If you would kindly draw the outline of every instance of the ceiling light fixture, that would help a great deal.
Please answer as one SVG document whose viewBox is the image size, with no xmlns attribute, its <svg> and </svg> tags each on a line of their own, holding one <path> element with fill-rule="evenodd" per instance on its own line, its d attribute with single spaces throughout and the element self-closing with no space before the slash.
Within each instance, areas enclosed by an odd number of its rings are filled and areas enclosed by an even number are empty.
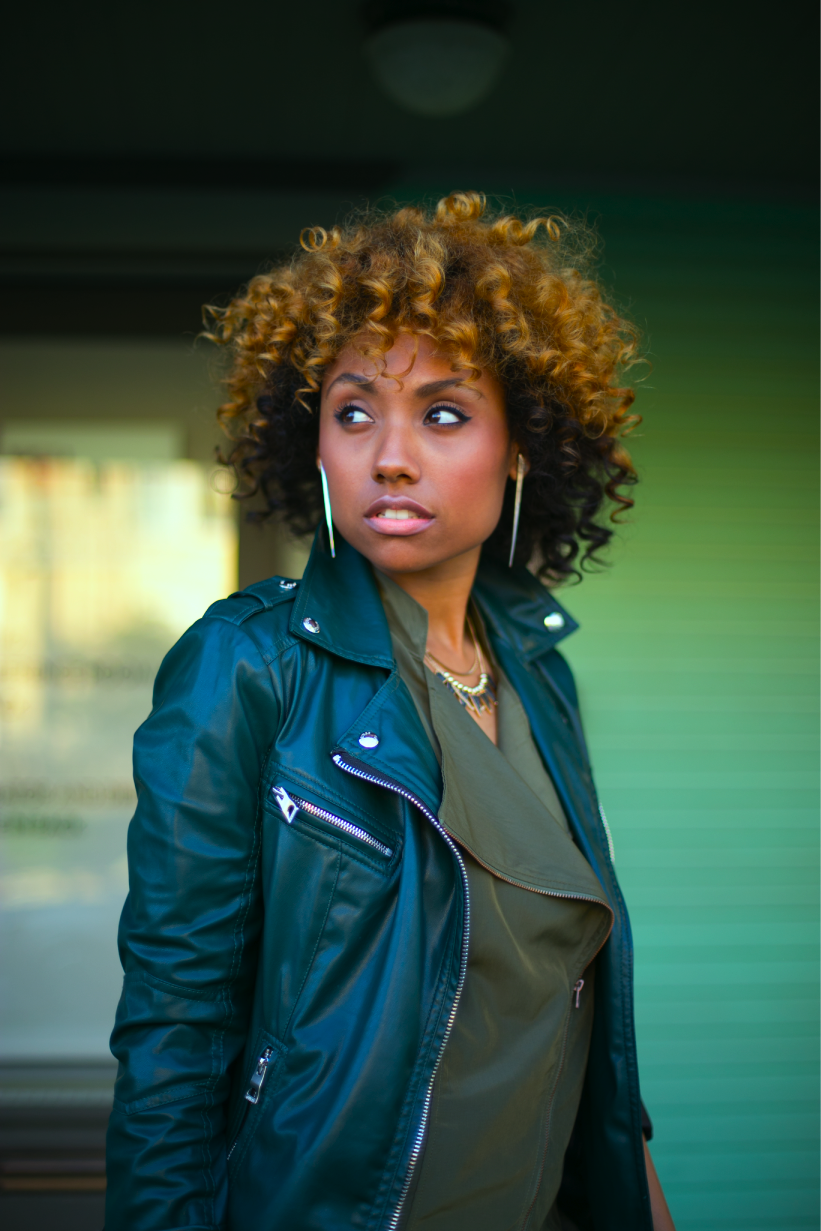
<svg viewBox="0 0 821 1231">
<path fill-rule="evenodd" d="M 497 80 L 509 52 L 509 41 L 505 33 L 511 12 L 508 3 L 477 0 L 446 0 L 440 3 L 426 1 L 375 0 L 364 7 L 364 14 L 371 31 L 364 47 L 375 78 L 386 94 L 405 110 L 418 115 L 434 118 L 454 116 L 469 111 L 488 95 Z"/>
</svg>

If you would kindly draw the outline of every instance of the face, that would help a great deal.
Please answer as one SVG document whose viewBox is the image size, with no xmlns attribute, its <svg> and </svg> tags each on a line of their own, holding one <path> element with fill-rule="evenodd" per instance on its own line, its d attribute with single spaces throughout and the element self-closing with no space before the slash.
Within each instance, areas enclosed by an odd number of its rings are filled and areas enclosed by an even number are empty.
<svg viewBox="0 0 821 1231">
<path fill-rule="evenodd" d="M 507 477 L 515 477 L 517 449 L 508 431 L 502 384 L 486 371 L 470 384 L 468 371 L 453 372 L 450 360 L 437 353 L 429 338 L 401 336 L 387 356 L 387 371 L 400 379 L 378 374 L 377 366 L 352 347 L 345 348 L 326 372 L 321 395 L 319 452 L 327 477 L 334 522 L 342 536 L 377 567 L 390 574 L 417 572 L 462 559 L 478 561 L 479 550 L 498 524 Z"/>
</svg>

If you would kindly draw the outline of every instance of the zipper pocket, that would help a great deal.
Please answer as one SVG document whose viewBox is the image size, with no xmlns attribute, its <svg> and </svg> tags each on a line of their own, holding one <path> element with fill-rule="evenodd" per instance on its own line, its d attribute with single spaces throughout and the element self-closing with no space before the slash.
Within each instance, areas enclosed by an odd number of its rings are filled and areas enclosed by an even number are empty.
<svg viewBox="0 0 821 1231">
<path fill-rule="evenodd" d="M 260 1101 L 263 1085 L 271 1065 L 275 1063 L 278 1057 L 276 1050 L 273 1046 L 268 1045 L 263 1047 L 258 1056 L 246 1088 L 244 1099 L 246 1103 L 256 1106 Z M 233 1139 L 227 1154 L 227 1160 L 231 1160 L 236 1150 L 246 1126 L 250 1108 L 245 1106 L 234 1134 Z"/>
<path fill-rule="evenodd" d="M 335 815 L 305 799 L 291 795 L 281 786 L 271 787 L 271 791 L 287 823 L 292 824 L 300 810 L 310 816 L 319 818 L 377 851 L 386 858 L 390 858 L 393 853 L 392 849 L 379 841 L 360 827 Z"/>
<path fill-rule="evenodd" d="M 263 1085 L 274 1050 L 271 1046 L 266 1046 L 258 1057 L 257 1063 L 248 1085 L 245 1095 L 245 1100 L 254 1105 L 258 1103 Z"/>
</svg>

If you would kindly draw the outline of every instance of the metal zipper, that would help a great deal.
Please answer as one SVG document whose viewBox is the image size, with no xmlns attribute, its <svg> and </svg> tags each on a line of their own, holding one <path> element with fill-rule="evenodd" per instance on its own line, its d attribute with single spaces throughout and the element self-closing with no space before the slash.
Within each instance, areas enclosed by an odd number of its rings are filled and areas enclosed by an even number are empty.
<svg viewBox="0 0 821 1231">
<path fill-rule="evenodd" d="M 466 975 L 470 922 L 470 898 L 466 868 L 458 848 L 438 819 L 417 797 L 397 783 L 365 770 L 345 760 L 341 753 L 332 754 L 332 759 L 337 766 L 353 776 L 380 786 L 401 796 L 417 807 L 443 838 L 458 862 L 464 891 L 465 920 L 459 977 L 453 1002 L 437 1057 L 432 1071 L 423 1106 L 420 1123 L 410 1156 L 405 1180 L 398 1204 L 387 1226 L 386 1231 L 396 1231 L 405 1201 L 410 1188 L 412 1176 L 420 1155 L 429 1115 L 435 1078 L 453 1026 Z"/>
<path fill-rule="evenodd" d="M 299 811 L 322 819 L 374 849 L 387 858 L 392 856 L 393 850 L 376 839 L 357 825 L 353 824 L 302 798 L 290 795 L 283 787 L 275 786 L 270 789 L 286 821 L 291 824 Z"/>
<path fill-rule="evenodd" d="M 274 1052 L 273 1046 L 266 1046 L 258 1057 L 255 1068 L 252 1074 L 244 1097 L 247 1102 L 256 1105 L 259 1101 L 263 1084 Z M 244 1122 L 244 1116 L 231 1146 L 227 1154 L 227 1160 L 230 1160 L 239 1140 Z"/>
<path fill-rule="evenodd" d="M 259 1101 L 262 1088 L 273 1053 L 273 1047 L 266 1046 L 258 1058 L 257 1064 L 249 1082 L 244 1098 L 250 1103 L 256 1105 Z"/>
</svg>

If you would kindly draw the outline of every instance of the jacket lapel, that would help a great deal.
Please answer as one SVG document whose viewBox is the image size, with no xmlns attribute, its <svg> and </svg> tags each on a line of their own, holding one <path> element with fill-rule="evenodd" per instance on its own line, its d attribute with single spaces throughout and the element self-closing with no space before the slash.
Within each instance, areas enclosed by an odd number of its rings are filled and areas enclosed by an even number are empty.
<svg viewBox="0 0 821 1231">
<path fill-rule="evenodd" d="M 437 813 L 441 800 L 442 786 L 440 769 L 411 697 L 396 669 L 390 633 L 371 564 L 339 535 L 336 542 L 336 559 L 331 558 L 322 529 L 317 534 L 290 620 L 290 632 L 299 639 L 356 662 L 383 669 L 389 673 L 359 717 L 338 739 L 329 753 L 343 752 L 347 759 L 417 796 L 429 811 Z M 314 623 L 319 631 L 311 631 Z"/>
<path fill-rule="evenodd" d="M 517 656 L 528 662 L 550 651 L 563 639 L 578 629 L 579 625 L 534 576 L 524 567 L 506 569 L 483 559 L 480 564 L 473 591 L 484 617 L 497 639 L 510 646 Z"/>
<path fill-rule="evenodd" d="M 612 905 L 617 891 L 602 846 L 590 839 L 601 828 L 595 791 L 584 736 L 574 701 L 565 695 L 543 659 L 564 638 L 579 626 L 552 595 L 524 568 L 507 571 L 489 562 L 480 567 L 474 591 L 500 665 L 516 690 L 527 714 L 534 740 L 556 787 L 576 841 L 596 874 Z M 555 705 L 545 705 L 545 690 L 552 695 Z"/>
<path fill-rule="evenodd" d="M 342 737 L 333 752 L 342 751 L 348 760 L 403 788 L 419 799 L 434 816 L 438 813 L 442 795 L 442 779 L 439 765 L 407 688 L 395 670 L 355 722 Z"/>
</svg>

